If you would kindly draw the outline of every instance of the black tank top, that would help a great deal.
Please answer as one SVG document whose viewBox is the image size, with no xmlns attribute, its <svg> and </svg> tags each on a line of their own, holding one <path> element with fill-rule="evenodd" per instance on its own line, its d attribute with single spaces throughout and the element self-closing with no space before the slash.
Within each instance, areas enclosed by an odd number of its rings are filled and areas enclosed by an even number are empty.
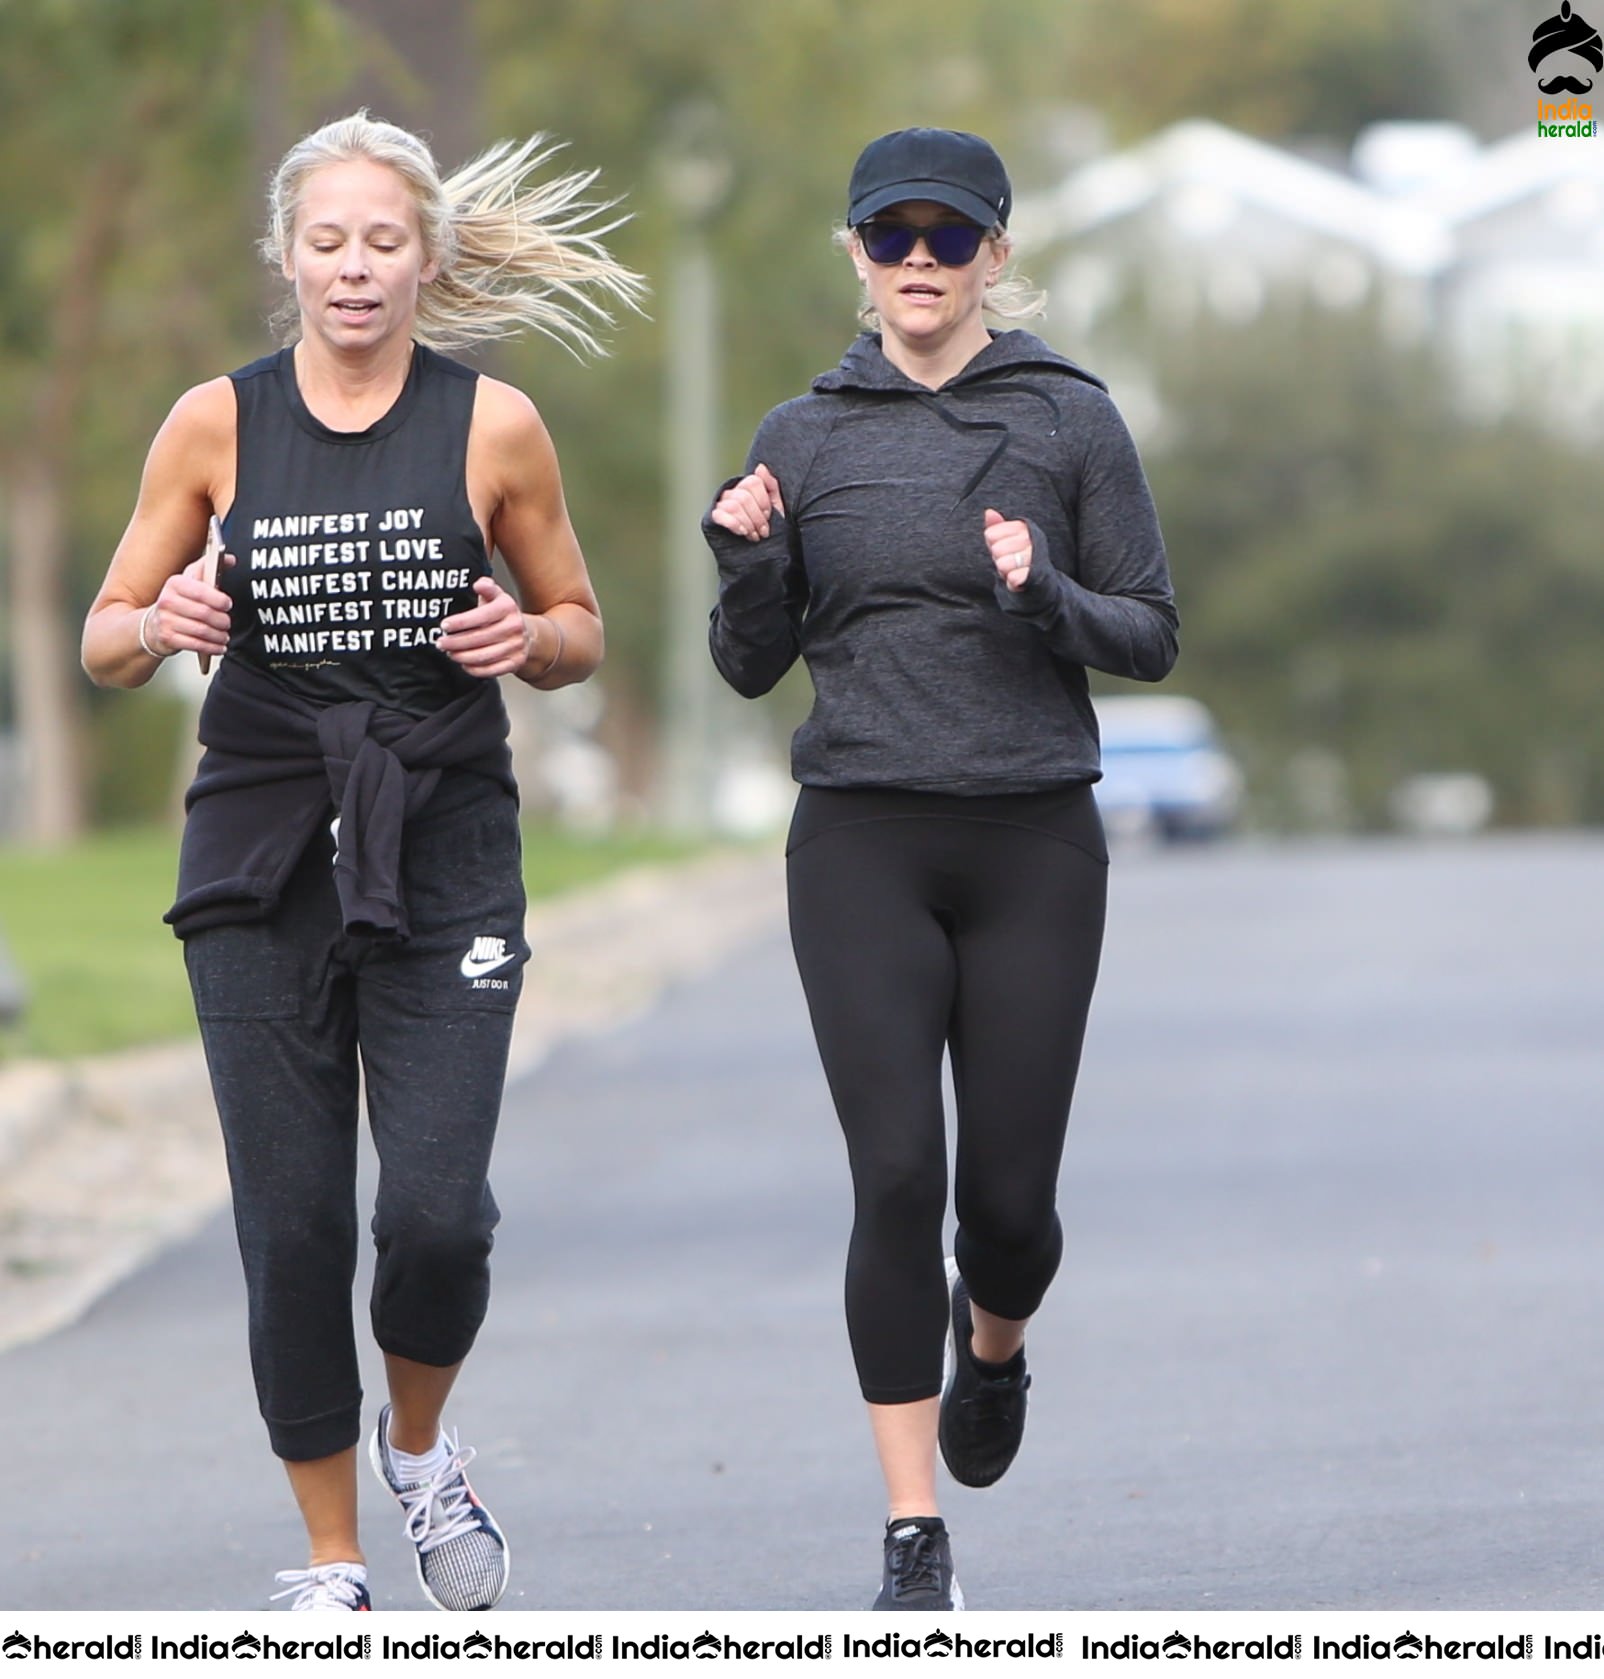
<svg viewBox="0 0 1604 1679">
<path fill-rule="evenodd" d="M 238 563 L 218 577 L 233 603 L 229 654 L 265 670 L 298 695 L 322 704 L 368 699 L 421 717 L 478 684 L 431 642 L 440 619 L 475 603 L 470 584 L 490 571 L 484 541 L 466 492 L 466 452 L 478 374 L 417 344 L 405 386 L 388 413 L 362 432 L 337 432 L 309 412 L 296 383 L 292 347 L 231 374 L 238 407 L 237 488 L 224 524 L 225 544 Z"/>
</svg>

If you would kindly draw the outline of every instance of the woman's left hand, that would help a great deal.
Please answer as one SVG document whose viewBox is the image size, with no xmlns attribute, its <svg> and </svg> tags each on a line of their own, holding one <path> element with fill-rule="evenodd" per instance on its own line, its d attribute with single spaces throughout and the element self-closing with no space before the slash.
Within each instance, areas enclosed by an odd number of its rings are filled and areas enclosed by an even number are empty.
<svg viewBox="0 0 1604 1679">
<path fill-rule="evenodd" d="M 480 604 L 442 620 L 436 642 L 439 649 L 473 676 L 486 679 L 516 672 L 526 665 L 533 654 L 533 629 L 517 600 L 490 577 L 477 578 L 472 586 Z"/>
<path fill-rule="evenodd" d="M 1007 520 L 994 509 L 986 509 L 984 537 L 999 575 L 1010 590 L 1016 592 L 1024 588 L 1029 578 L 1032 559 L 1032 542 L 1028 525 L 1024 520 Z"/>
</svg>

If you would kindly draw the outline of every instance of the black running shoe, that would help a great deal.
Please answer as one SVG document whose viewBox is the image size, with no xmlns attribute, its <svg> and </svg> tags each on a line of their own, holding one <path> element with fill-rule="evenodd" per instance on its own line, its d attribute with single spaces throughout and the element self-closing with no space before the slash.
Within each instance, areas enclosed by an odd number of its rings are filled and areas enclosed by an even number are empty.
<svg viewBox="0 0 1604 1679">
<path fill-rule="evenodd" d="M 1030 1381 L 1021 1353 L 1011 1374 L 990 1377 L 979 1369 L 971 1351 L 972 1317 L 967 1289 L 953 1262 L 948 1261 L 951 1284 L 951 1372 L 940 1404 L 939 1443 L 946 1466 L 957 1481 L 969 1487 L 985 1487 L 997 1482 L 1010 1466 L 1022 1442 Z"/>
<path fill-rule="evenodd" d="M 941 1517 L 915 1517 L 889 1522 L 884 1541 L 884 1561 L 882 1587 L 871 1609 L 900 1611 L 961 1610 L 964 1606 L 963 1594 L 955 1578 L 947 1530 Z"/>
</svg>

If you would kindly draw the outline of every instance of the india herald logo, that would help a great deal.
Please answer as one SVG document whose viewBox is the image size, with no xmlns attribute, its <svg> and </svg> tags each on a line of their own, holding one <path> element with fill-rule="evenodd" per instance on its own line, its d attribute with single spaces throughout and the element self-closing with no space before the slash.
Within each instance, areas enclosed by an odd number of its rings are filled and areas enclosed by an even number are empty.
<svg viewBox="0 0 1604 1679">
<path fill-rule="evenodd" d="M 1563 0 L 1559 13 L 1543 22 L 1533 33 L 1533 44 L 1528 54 L 1528 65 L 1534 73 L 1554 55 L 1563 55 L 1559 73 L 1539 82 L 1540 91 L 1551 97 L 1566 93 L 1585 95 L 1592 90 L 1595 81 L 1567 73 L 1563 67 L 1566 58 L 1582 60 L 1596 72 L 1604 69 L 1604 42 L 1595 28 L 1574 11 L 1568 0 Z M 1570 69 L 1580 68 L 1572 61 Z"/>
</svg>

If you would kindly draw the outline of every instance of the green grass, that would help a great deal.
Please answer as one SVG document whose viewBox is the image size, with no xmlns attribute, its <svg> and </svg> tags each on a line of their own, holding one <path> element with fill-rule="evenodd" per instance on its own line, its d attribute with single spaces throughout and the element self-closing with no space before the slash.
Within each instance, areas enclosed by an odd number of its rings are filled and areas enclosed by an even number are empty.
<svg viewBox="0 0 1604 1679">
<path fill-rule="evenodd" d="M 19 1024 L 0 1030 L 0 1061 L 17 1056 L 74 1057 L 191 1035 L 194 1022 L 180 946 L 160 920 L 173 897 L 178 837 L 168 829 L 131 829 L 100 834 L 74 846 L 48 852 L 0 847 L 0 929 L 28 991 L 27 1013 Z M 588 838 L 525 825 L 525 877 L 531 898 L 545 897 L 589 883 L 634 864 L 686 857 L 693 845 L 646 832 Z"/>
</svg>

